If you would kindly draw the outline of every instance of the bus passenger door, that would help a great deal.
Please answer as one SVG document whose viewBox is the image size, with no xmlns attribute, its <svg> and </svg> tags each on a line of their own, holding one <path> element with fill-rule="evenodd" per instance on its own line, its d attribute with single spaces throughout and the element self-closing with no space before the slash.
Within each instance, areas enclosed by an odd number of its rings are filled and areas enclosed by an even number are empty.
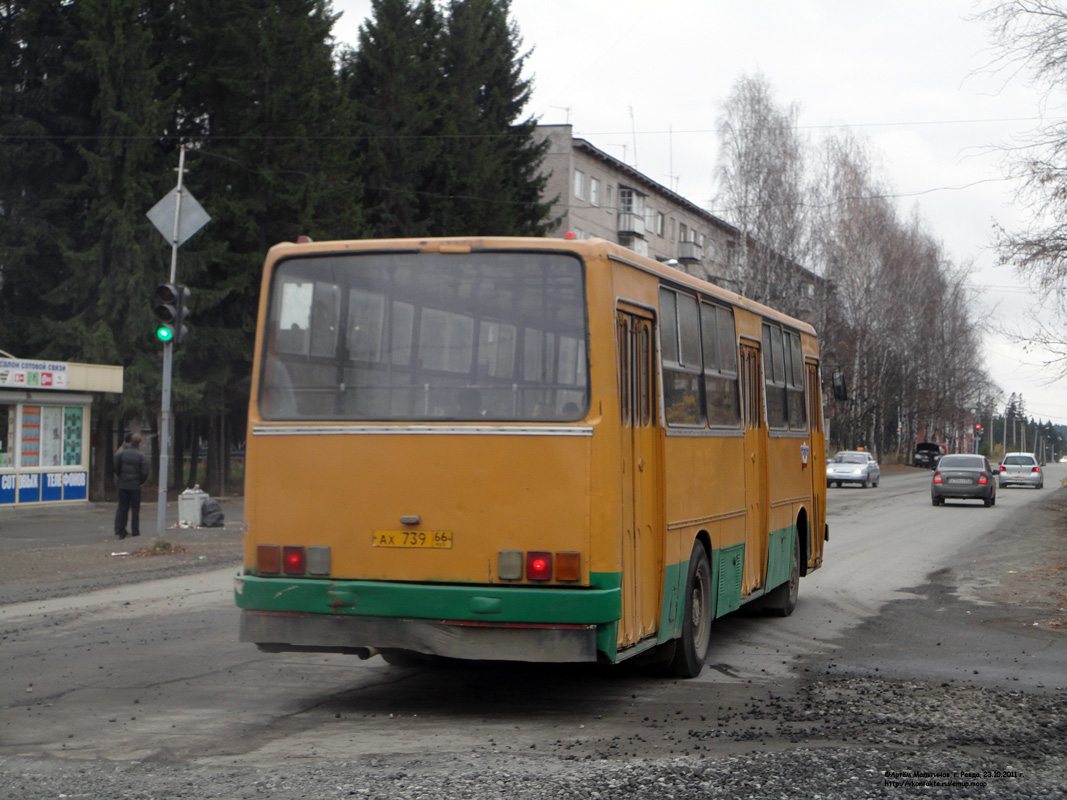
<svg viewBox="0 0 1067 800">
<path fill-rule="evenodd" d="M 760 347 L 756 342 L 743 341 L 740 348 L 740 373 L 742 385 L 742 408 L 744 427 L 744 461 L 746 506 L 745 551 L 742 597 L 762 586 L 767 555 L 768 525 L 767 454 L 766 430 L 763 411 L 763 377 L 760 360 Z"/>
<path fill-rule="evenodd" d="M 658 463 L 656 457 L 656 428 L 657 422 L 655 382 L 653 320 L 649 317 L 618 310 L 617 318 L 619 394 L 621 414 L 623 564 L 622 587 L 622 617 L 618 644 L 620 648 L 634 644 L 656 632 L 662 591 L 662 543 L 656 537 Z"/>
<path fill-rule="evenodd" d="M 807 554 L 809 561 L 814 560 L 815 566 L 821 562 L 825 524 L 825 476 L 826 458 L 823 428 L 821 392 L 818 364 L 813 362 L 806 363 L 808 417 L 809 421 L 810 441 L 809 468 L 812 485 L 812 517 L 809 523 Z"/>
</svg>

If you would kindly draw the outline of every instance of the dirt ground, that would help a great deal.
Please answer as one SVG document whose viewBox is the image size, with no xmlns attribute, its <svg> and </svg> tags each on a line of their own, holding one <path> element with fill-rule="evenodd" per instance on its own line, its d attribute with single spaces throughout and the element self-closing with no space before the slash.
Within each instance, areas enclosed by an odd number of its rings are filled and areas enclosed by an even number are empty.
<svg viewBox="0 0 1067 800">
<path fill-rule="evenodd" d="M 0 515 L 0 604 L 74 595 L 114 586 L 214 569 L 230 564 L 237 571 L 242 559 L 242 514 L 229 514 L 224 528 L 168 528 L 162 538 L 145 529 L 140 537 L 121 540 L 112 534 L 114 503 L 97 503 L 81 508 L 56 508 Z M 142 506 L 142 524 L 149 529 L 154 518 L 154 505 Z"/>
<path fill-rule="evenodd" d="M 954 569 L 960 580 L 960 593 L 963 598 L 1025 610 L 1027 623 L 1067 634 L 1067 489 L 1057 487 L 1053 490 L 1045 488 L 1046 497 L 1034 504 L 1012 521 L 1010 542 L 997 537 L 986 537 L 969 558 Z M 1001 491 L 1035 491 L 1031 489 L 1021 488 Z"/>
</svg>

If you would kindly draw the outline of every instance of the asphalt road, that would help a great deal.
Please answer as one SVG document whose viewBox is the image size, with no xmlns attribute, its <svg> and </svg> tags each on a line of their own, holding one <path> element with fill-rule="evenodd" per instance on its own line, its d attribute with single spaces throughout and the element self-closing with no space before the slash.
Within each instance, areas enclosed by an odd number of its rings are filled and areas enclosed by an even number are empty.
<svg viewBox="0 0 1067 800">
<path fill-rule="evenodd" d="M 667 764 L 663 759 L 730 759 L 746 754 L 786 765 L 799 747 L 846 753 L 869 762 L 868 774 L 917 763 L 929 728 L 966 731 L 956 737 L 968 764 L 1000 764 L 997 747 L 1026 747 L 1018 758 L 1042 757 L 1055 766 L 1064 764 L 1067 634 L 1041 624 L 1054 609 L 983 600 L 983 594 L 1036 539 L 1036 528 L 1064 554 L 1063 514 L 1041 509 L 1064 492 L 1017 489 L 1000 492 L 997 505 L 930 506 L 926 472 L 885 475 L 878 489 L 829 489 L 830 538 L 823 568 L 801 581 L 799 606 L 790 618 L 776 619 L 741 613 L 717 622 L 708 670 L 692 682 L 661 679 L 632 668 L 457 664 L 404 669 L 337 655 L 267 655 L 236 641 L 238 614 L 231 597 L 236 558 L 220 568 L 195 556 L 198 545 L 235 548 L 240 532 L 174 532 L 169 538 L 187 543 L 191 558 L 174 578 L 154 566 L 133 583 L 119 559 L 107 562 L 118 577 L 60 575 L 64 595 L 10 603 L 28 584 L 10 577 L 0 591 L 0 768 L 0 796 L 51 796 L 73 774 L 93 773 L 98 788 L 110 765 L 126 765 L 140 776 L 127 796 L 167 795 L 174 784 L 153 783 L 153 769 L 173 783 L 184 770 L 277 777 L 351 766 L 352 758 L 381 780 L 383 769 L 439 774 L 452 763 L 479 756 L 481 766 L 534 756 L 552 774 L 577 761 Z M 13 559 L 41 560 L 38 538 L 22 536 L 11 518 L 0 517 L 0 555 L 10 571 Z M 92 532 L 76 531 L 61 551 L 109 548 L 106 507 Z M 1067 788 L 1060 766 L 1032 768 L 1025 792 L 975 796 L 1026 796 L 1034 787 Z M 1044 722 L 1019 733 L 1011 725 L 1019 699 Z M 1067 468 L 1050 466 L 1048 487 L 1057 487 Z M 886 715 L 885 696 L 898 693 L 894 714 Z M 1000 727 L 974 733 L 990 716 Z M 1013 744 L 1001 742 L 997 730 L 1010 731 Z M 258 796 L 309 796 L 278 791 Z"/>
</svg>

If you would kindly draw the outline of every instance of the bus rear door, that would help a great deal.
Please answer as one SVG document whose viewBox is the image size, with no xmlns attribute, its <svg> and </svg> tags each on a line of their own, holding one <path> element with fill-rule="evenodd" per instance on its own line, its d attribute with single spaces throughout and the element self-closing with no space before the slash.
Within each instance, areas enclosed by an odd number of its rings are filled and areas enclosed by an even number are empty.
<svg viewBox="0 0 1067 800">
<path fill-rule="evenodd" d="M 740 350 L 740 372 L 742 387 L 744 434 L 744 460 L 746 507 L 745 546 L 742 597 L 760 587 L 765 571 L 767 554 L 768 504 L 767 446 L 763 404 L 763 376 L 760 360 L 760 345 L 752 341 L 743 341 Z"/>
<path fill-rule="evenodd" d="M 628 647 L 655 633 L 657 629 L 662 588 L 662 565 L 663 543 L 657 535 L 659 463 L 656 456 L 658 415 L 656 407 L 653 319 L 636 313 L 619 310 L 617 316 L 619 394 L 621 415 L 623 559 L 622 612 L 619 647 Z"/>
</svg>

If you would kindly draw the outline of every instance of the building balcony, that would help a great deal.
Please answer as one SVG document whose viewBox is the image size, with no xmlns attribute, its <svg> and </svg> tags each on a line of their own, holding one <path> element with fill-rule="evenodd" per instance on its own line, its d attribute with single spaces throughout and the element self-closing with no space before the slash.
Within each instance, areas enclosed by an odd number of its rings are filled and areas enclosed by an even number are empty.
<svg viewBox="0 0 1067 800">
<path fill-rule="evenodd" d="M 630 235 L 644 237 L 646 230 L 645 220 L 643 216 L 630 212 L 620 211 L 617 216 L 617 231 L 619 235 Z"/>
<path fill-rule="evenodd" d="M 685 262 L 697 262 L 702 260 L 703 254 L 701 249 L 697 243 L 693 242 L 678 242 L 678 260 Z"/>
</svg>

